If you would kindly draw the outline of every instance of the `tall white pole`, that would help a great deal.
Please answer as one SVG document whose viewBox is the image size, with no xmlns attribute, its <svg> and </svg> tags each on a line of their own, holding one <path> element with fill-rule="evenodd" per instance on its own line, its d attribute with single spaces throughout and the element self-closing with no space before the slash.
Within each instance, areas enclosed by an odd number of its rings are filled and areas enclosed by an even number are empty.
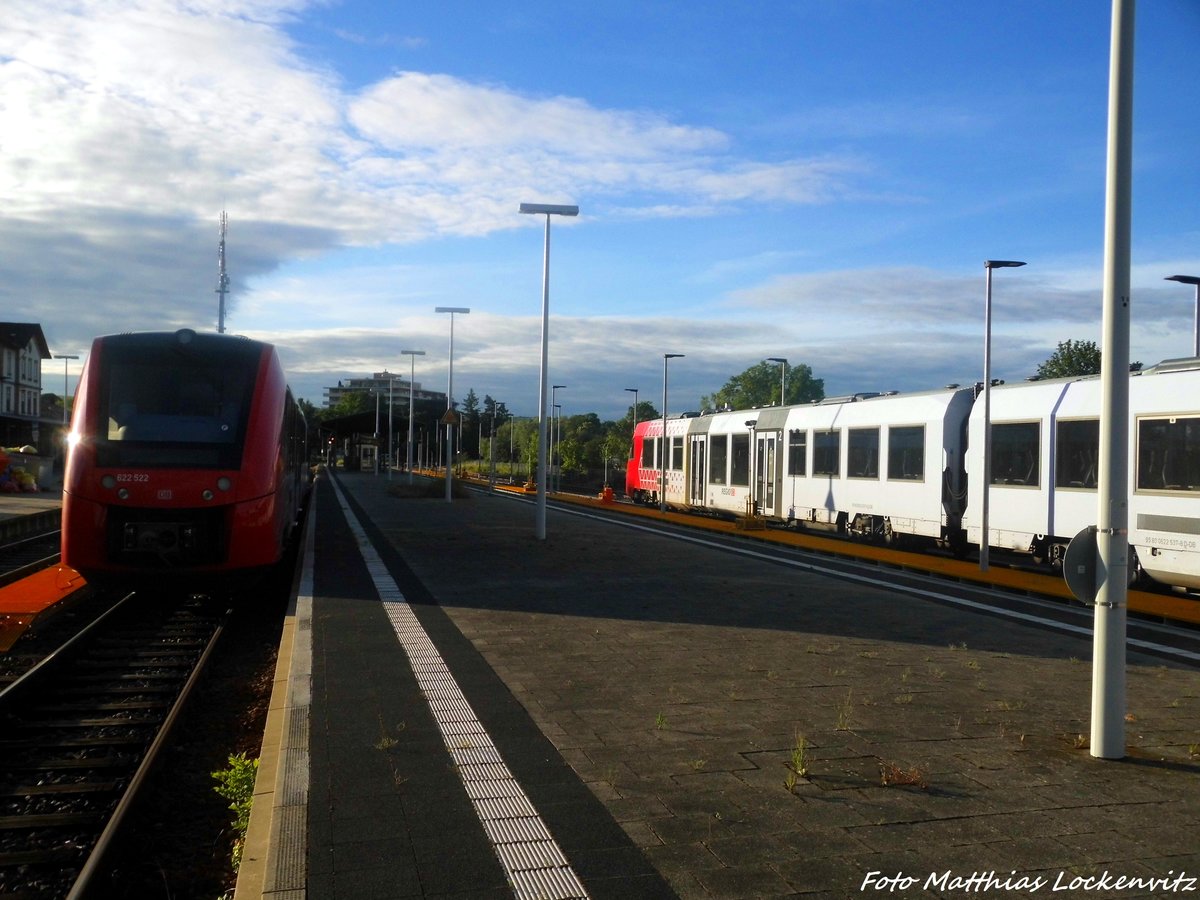
<svg viewBox="0 0 1200 900">
<path fill-rule="evenodd" d="M 548 331 L 550 236 L 550 215 L 578 216 L 578 206 L 526 203 L 521 203 L 518 211 L 523 214 L 544 214 L 546 218 L 544 236 L 541 345 L 538 408 L 538 447 L 537 492 L 535 520 L 535 538 L 543 541 L 546 536 L 546 461 L 547 422 L 546 397 L 548 381 Z"/>
<path fill-rule="evenodd" d="M 229 291 L 230 280 L 226 270 L 226 251 L 227 213 L 223 210 L 220 217 L 218 260 L 219 275 L 218 280 L 218 286 L 215 292 L 219 294 L 218 321 L 218 333 L 225 333 L 225 312 L 226 304 L 225 299 Z"/>
<path fill-rule="evenodd" d="M 453 432 L 454 428 L 453 419 L 454 406 L 453 393 L 453 354 L 454 332 L 454 314 L 450 313 L 449 353 L 448 381 L 447 402 L 446 459 L 445 484 L 445 502 L 452 502 L 452 494 Z"/>
<path fill-rule="evenodd" d="M 436 307 L 434 312 L 450 314 L 449 351 L 448 378 L 446 425 L 446 446 L 445 499 L 447 503 L 452 502 L 453 432 L 455 418 L 453 392 L 453 368 L 454 322 L 455 314 L 468 314 L 471 309 L 460 307 Z"/>
<path fill-rule="evenodd" d="M 983 374 L 984 427 L 983 442 L 982 499 L 980 512 L 981 524 L 981 534 L 979 554 L 979 570 L 985 572 L 989 569 L 990 557 L 989 551 L 990 541 L 989 527 L 991 470 L 991 333 L 992 313 L 991 309 L 992 287 L 992 267 L 985 263 L 985 334 Z"/>
<path fill-rule="evenodd" d="M 1126 621 L 1128 563 L 1129 431 L 1129 355 L 1133 85 L 1135 0 L 1113 0 L 1110 63 L 1108 157 L 1106 184 L 1105 245 L 1103 302 L 1100 439 L 1098 473 L 1097 591 L 1095 603 L 1090 754 L 1095 758 L 1118 759 L 1125 757 Z"/>
<path fill-rule="evenodd" d="M 408 474 L 408 483 L 413 485 L 413 478 L 414 405 L 415 355 L 425 355 L 425 351 L 417 350 L 402 350 L 401 355 L 410 355 L 410 381 L 408 411 L 407 447 L 406 460 L 406 466 Z"/>
<path fill-rule="evenodd" d="M 69 421 L 67 409 L 67 405 L 69 385 L 69 373 L 68 368 L 70 360 L 79 360 L 79 355 L 55 355 L 54 359 L 60 359 L 64 361 L 64 390 L 62 399 L 63 415 L 62 420 L 64 426 L 67 426 Z"/>
<path fill-rule="evenodd" d="M 1195 306 L 1193 328 L 1193 357 L 1200 357 L 1200 276 L 1174 275 L 1164 279 L 1194 286 L 1195 290 Z"/>
<path fill-rule="evenodd" d="M 667 434 L 668 365 L 669 358 L 682 358 L 683 354 L 669 354 L 664 354 L 663 396 L 662 421 L 662 438 L 660 444 L 661 455 L 660 464 L 660 486 L 659 490 L 660 512 L 666 513 L 667 472 L 667 458 L 670 453 L 670 446 Z"/>
<path fill-rule="evenodd" d="M 389 457 L 387 471 L 388 480 L 391 480 L 395 460 L 394 455 L 394 430 L 393 426 L 394 410 L 394 402 L 393 398 L 394 386 L 394 378 L 389 377 L 389 414 L 388 418 L 389 430 Z"/>
<path fill-rule="evenodd" d="M 991 394 L 992 379 L 991 370 L 992 276 L 992 269 L 1024 266 L 1025 262 L 1008 260 L 985 260 L 985 319 L 984 378 L 983 395 L 984 399 L 983 476 L 981 512 L 981 536 L 979 556 L 979 571 L 988 571 L 990 561 L 989 552 L 990 539 L 989 524 L 992 449 Z"/>
</svg>

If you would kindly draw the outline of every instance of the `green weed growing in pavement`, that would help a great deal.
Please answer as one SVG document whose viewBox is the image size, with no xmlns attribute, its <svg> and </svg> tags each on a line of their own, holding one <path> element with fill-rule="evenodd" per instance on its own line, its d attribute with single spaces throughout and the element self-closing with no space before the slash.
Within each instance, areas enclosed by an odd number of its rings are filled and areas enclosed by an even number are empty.
<svg viewBox="0 0 1200 900">
<path fill-rule="evenodd" d="M 248 759 L 244 753 L 228 756 L 228 764 L 226 769 L 212 772 L 211 776 L 218 784 L 213 790 L 221 797 L 229 802 L 229 808 L 234 815 L 233 822 L 234 840 L 231 857 L 234 873 L 238 871 L 242 857 L 253 799 L 254 786 L 259 764 L 259 759 Z"/>
<path fill-rule="evenodd" d="M 667 720 L 665 716 L 661 711 L 656 715 L 655 724 L 656 730 L 663 730 L 667 724 Z"/>
<path fill-rule="evenodd" d="M 795 745 L 791 752 L 791 757 L 789 763 L 785 764 L 788 770 L 784 783 L 787 790 L 793 792 L 799 779 L 807 778 L 809 770 L 809 761 L 806 738 L 803 734 L 797 733 Z"/>
</svg>

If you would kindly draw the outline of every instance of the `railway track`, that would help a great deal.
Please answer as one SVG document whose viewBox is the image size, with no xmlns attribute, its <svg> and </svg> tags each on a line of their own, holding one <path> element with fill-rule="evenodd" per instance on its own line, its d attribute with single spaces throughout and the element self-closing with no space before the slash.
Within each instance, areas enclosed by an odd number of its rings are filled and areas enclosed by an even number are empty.
<svg viewBox="0 0 1200 900">
<path fill-rule="evenodd" d="M 128 595 L 0 693 L 0 895 L 27 898 L 83 898 L 95 891 L 106 851 L 120 831 L 124 817 L 221 632 L 226 609 L 201 596 L 170 603 L 138 593 Z"/>
<path fill-rule="evenodd" d="M 18 580 L 35 571 L 58 563 L 60 558 L 61 531 L 53 530 L 19 539 L 0 546 L 0 587 Z"/>
<path fill-rule="evenodd" d="M 1060 575 L 1016 560 L 1006 566 L 1003 553 L 986 575 L 979 572 L 977 563 L 934 554 L 912 552 L 811 532 L 799 532 L 775 527 L 743 530 L 728 520 L 671 510 L 664 515 L 656 509 L 625 502 L 601 504 L 592 496 L 559 494 L 553 498 L 563 510 L 585 508 L 590 515 L 626 522 L 641 520 L 646 529 L 670 528 L 712 535 L 714 539 L 748 547 L 761 546 L 765 554 L 812 554 L 828 561 L 830 568 L 881 570 L 928 578 L 930 585 L 945 584 L 956 590 L 977 591 L 988 597 L 987 604 L 1023 605 L 1027 602 L 1046 602 L 1048 610 L 1060 609 L 1053 617 L 1073 619 L 1090 610 L 1073 599 Z M 1200 601 L 1194 596 L 1166 590 L 1129 590 L 1130 625 L 1161 635 L 1160 626 L 1168 629 L 1167 643 L 1185 648 L 1188 654 L 1200 654 Z M 525 500 L 517 491 L 505 491 L 505 495 Z"/>
</svg>

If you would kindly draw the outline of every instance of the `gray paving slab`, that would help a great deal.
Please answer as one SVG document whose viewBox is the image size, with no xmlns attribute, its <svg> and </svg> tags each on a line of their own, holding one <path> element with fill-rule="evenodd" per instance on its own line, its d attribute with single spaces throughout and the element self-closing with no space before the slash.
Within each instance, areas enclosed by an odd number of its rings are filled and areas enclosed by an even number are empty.
<svg viewBox="0 0 1200 900">
<path fill-rule="evenodd" d="M 1200 876 L 1200 671 L 1129 653 L 1127 733 L 1131 756 L 1123 761 L 1096 761 L 1086 751 L 1091 686 L 1091 641 L 963 610 L 549 511 L 547 540 L 535 541 L 533 506 L 486 494 L 454 502 L 390 497 L 386 478 L 346 474 L 339 481 L 370 524 L 369 532 L 409 569 L 450 623 L 442 640 L 461 639 L 480 660 L 479 678 L 497 678 L 618 827 L 681 897 L 857 896 L 873 872 L 916 880 L 888 896 L 1020 896 L 1003 878 L 1046 879 L 1033 897 L 1149 897 L 1188 892 L 1149 880 Z M 806 775 L 790 779 L 788 767 L 802 742 Z M 595 850 L 580 836 L 570 852 Z M 365 619 L 356 640 L 373 640 Z M 599 873 L 607 862 L 601 853 L 590 862 Z"/>
</svg>

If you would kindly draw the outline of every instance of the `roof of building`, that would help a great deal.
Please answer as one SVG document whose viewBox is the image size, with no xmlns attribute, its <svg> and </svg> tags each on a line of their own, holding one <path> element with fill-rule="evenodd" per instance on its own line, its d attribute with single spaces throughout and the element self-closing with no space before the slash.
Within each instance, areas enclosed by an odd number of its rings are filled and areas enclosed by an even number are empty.
<svg viewBox="0 0 1200 900">
<path fill-rule="evenodd" d="M 23 348 L 29 344 L 31 340 L 36 344 L 42 359 L 48 359 L 52 356 L 40 324 L 28 323 L 0 322 L 0 345 L 18 349 Z"/>
</svg>

